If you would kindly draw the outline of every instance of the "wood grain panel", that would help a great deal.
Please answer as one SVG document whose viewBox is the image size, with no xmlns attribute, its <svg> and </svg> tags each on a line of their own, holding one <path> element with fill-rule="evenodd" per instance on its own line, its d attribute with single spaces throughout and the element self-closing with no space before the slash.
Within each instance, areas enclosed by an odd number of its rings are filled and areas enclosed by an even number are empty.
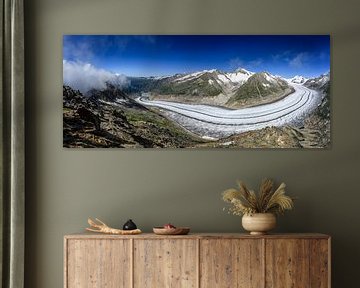
<svg viewBox="0 0 360 288">
<path fill-rule="evenodd" d="M 311 240 L 301 239 L 298 240 L 292 239 L 283 240 L 285 239 L 266 239 L 266 261 L 265 265 L 266 269 L 266 288 L 300 288 L 309 287 L 310 279 L 309 271 L 310 269 L 310 253 L 309 248 Z"/>
<path fill-rule="evenodd" d="M 331 256 L 330 237 L 322 234 L 275 234 L 256 236 L 251 236 L 247 234 L 209 234 L 205 233 L 180 236 L 159 236 L 152 234 L 145 234 L 134 236 L 121 236 L 94 234 L 78 234 L 65 236 L 64 248 L 64 288 L 170 288 L 174 287 L 189 288 L 237 288 L 289 288 L 331 288 Z"/>
<path fill-rule="evenodd" d="M 169 238 L 165 239 L 134 240 L 134 288 L 173 288 L 177 287 L 182 288 L 197 288 L 197 277 L 198 273 L 197 268 L 197 240 L 187 239 L 173 239 Z"/>
<path fill-rule="evenodd" d="M 263 256 L 263 247 L 262 240 L 256 239 L 204 239 L 200 241 L 200 287 L 225 288 L 234 288 L 238 287 L 245 288 L 260 288 L 264 287 L 263 271 L 264 267 Z"/>
<path fill-rule="evenodd" d="M 65 283 L 65 288 L 127 288 L 131 287 L 131 253 L 130 240 L 75 240 L 67 239 L 67 267 Z"/>
<path fill-rule="evenodd" d="M 329 257 L 330 253 L 329 248 L 329 240 L 319 239 L 315 239 L 310 241 L 310 287 L 313 288 L 326 288 L 330 287 L 329 284 L 330 261 Z"/>
</svg>

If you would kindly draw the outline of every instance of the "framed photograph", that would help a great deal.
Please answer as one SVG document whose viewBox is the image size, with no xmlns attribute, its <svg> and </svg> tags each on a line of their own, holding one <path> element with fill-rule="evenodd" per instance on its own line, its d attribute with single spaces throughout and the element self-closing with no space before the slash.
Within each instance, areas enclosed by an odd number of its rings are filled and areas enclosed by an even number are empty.
<svg viewBox="0 0 360 288">
<path fill-rule="evenodd" d="M 330 36 L 326 35 L 64 35 L 63 40 L 63 146 L 71 148 L 272 148 L 325 148 L 330 146 Z"/>
</svg>

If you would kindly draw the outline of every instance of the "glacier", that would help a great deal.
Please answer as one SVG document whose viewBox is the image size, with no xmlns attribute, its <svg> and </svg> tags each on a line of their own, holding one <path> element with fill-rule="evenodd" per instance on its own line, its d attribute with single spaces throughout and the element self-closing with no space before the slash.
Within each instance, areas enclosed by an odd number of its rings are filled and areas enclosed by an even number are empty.
<svg viewBox="0 0 360 288">
<path fill-rule="evenodd" d="M 289 84 L 294 88 L 294 92 L 276 102 L 245 108 L 235 110 L 222 107 L 198 104 L 190 104 L 166 101 L 162 100 L 152 100 L 142 97 L 134 99 L 139 103 L 145 106 L 158 108 L 163 112 L 166 117 L 174 121 L 189 131 L 202 137 L 219 139 L 244 132 L 260 129 L 267 127 L 274 126 L 278 127 L 286 125 L 302 126 L 305 117 L 311 113 L 321 102 L 321 95 L 316 91 L 294 83 Z"/>
</svg>

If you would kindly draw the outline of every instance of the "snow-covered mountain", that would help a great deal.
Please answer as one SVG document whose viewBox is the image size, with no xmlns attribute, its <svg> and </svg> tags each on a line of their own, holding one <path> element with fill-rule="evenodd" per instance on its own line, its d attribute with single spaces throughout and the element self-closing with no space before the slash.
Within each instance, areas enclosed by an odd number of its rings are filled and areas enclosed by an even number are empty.
<svg viewBox="0 0 360 288">
<path fill-rule="evenodd" d="M 297 84 L 301 84 L 305 83 L 308 79 L 302 76 L 298 75 L 295 76 L 289 79 L 286 79 L 288 82 Z"/>
<path fill-rule="evenodd" d="M 199 78 L 204 75 L 209 74 L 215 73 L 218 71 L 215 69 L 211 69 L 213 70 L 205 70 L 192 73 L 188 74 L 178 74 L 174 76 L 178 76 L 172 81 L 177 82 L 182 82 L 191 81 Z"/>
<path fill-rule="evenodd" d="M 239 97 L 244 98 L 244 93 L 250 96 L 257 95 L 266 96 L 272 93 L 278 93 L 289 87 L 288 86 L 287 82 L 282 79 L 267 72 L 255 73 L 241 68 L 231 72 L 225 72 L 218 70 L 206 70 L 184 75 L 176 75 L 167 79 L 161 86 L 160 92 L 166 92 L 170 90 L 174 93 L 177 94 L 187 93 L 191 95 L 208 96 L 215 96 L 222 94 L 229 96 L 236 95 L 234 99 Z M 180 93 L 176 93 L 177 90 Z"/>
<path fill-rule="evenodd" d="M 216 83 L 222 86 L 238 86 L 242 84 L 247 81 L 249 77 L 251 77 L 254 73 L 246 70 L 241 67 L 233 72 L 223 72 L 219 70 L 214 69 L 210 70 L 205 70 L 193 73 L 182 75 L 174 79 L 173 82 L 178 83 L 182 83 L 196 80 L 200 79 L 209 78 L 208 81 L 210 85 Z"/>
<path fill-rule="evenodd" d="M 257 98 L 261 99 L 270 95 L 280 95 L 284 94 L 288 91 L 290 91 L 290 88 L 287 82 L 281 78 L 273 75 L 267 72 L 263 72 L 259 73 L 256 73 L 249 77 L 247 81 L 237 89 L 234 95 L 229 99 L 228 104 L 232 104 L 236 103 L 245 99 L 253 98 Z"/>
<path fill-rule="evenodd" d="M 129 93 L 146 92 L 152 92 L 161 95 L 182 95 L 205 96 L 216 96 L 220 94 L 227 95 L 232 93 L 247 81 L 254 73 L 241 68 L 231 72 L 226 72 L 215 69 L 199 71 L 186 74 L 176 74 L 171 76 L 161 77 L 129 77 L 131 83 L 125 92 Z"/>
<path fill-rule="evenodd" d="M 330 72 L 328 72 L 328 73 L 320 75 L 319 77 L 312 78 L 307 80 L 303 85 L 309 88 L 318 90 L 322 90 L 327 87 L 330 81 Z"/>
<path fill-rule="evenodd" d="M 236 86 L 238 86 L 244 84 L 251 76 L 255 74 L 256 73 L 252 72 L 246 70 L 242 68 L 240 68 L 232 72 L 224 73 L 220 73 L 218 76 L 219 80 L 223 82 L 224 84 L 228 84 L 230 83 Z"/>
<path fill-rule="evenodd" d="M 308 79 L 300 75 L 287 79 L 283 77 L 266 72 L 255 73 L 242 68 L 229 72 L 227 72 L 215 69 L 198 71 L 190 73 L 175 74 L 171 76 L 155 77 L 129 77 L 130 84 L 122 90 L 128 95 L 137 94 L 144 92 L 151 92 L 151 95 L 162 97 L 184 97 L 183 101 L 198 101 L 196 97 L 205 97 L 220 96 L 221 101 L 235 107 L 239 101 L 243 102 L 247 99 L 254 99 L 258 98 L 266 102 L 265 98 L 269 96 L 279 97 L 288 94 L 293 90 L 291 84 L 297 84 L 304 85 L 312 89 L 321 90 L 329 81 L 329 73 L 320 76 L 316 78 Z M 192 96 L 196 98 L 188 98 Z"/>
<path fill-rule="evenodd" d="M 207 97 L 222 95 L 229 99 L 232 98 L 232 100 L 257 97 L 265 97 L 272 94 L 282 93 L 289 88 L 289 84 L 282 77 L 273 75 L 268 72 L 255 73 L 242 68 L 229 72 L 221 71 L 216 69 L 199 71 L 186 74 L 176 74 L 171 76 L 161 77 L 136 77 L 130 78 L 130 84 L 125 92 L 129 94 L 144 92 L 150 92 L 154 95 L 190 96 Z"/>
<path fill-rule="evenodd" d="M 311 78 L 306 78 L 302 76 L 298 75 L 295 76 L 291 78 L 283 79 L 290 83 L 301 84 L 302 84 L 307 87 L 310 88 L 318 90 L 321 90 L 324 86 L 328 84 L 330 80 L 330 72 L 328 72 L 317 77 Z"/>
</svg>

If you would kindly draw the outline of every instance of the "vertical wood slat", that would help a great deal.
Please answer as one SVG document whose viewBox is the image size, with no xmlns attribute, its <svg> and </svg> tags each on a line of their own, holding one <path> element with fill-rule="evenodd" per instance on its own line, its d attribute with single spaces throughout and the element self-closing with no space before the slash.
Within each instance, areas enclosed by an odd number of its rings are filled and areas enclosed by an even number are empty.
<svg viewBox="0 0 360 288">
<path fill-rule="evenodd" d="M 200 248 L 200 239 L 197 239 L 197 243 L 196 247 L 197 251 L 196 250 L 197 260 L 196 258 L 197 264 L 197 277 L 196 282 L 197 288 L 200 288 L 201 270 L 201 263 L 200 259 L 201 261 Z"/>
<path fill-rule="evenodd" d="M 134 238 L 130 239 L 130 252 L 129 250 L 130 256 L 130 276 L 131 288 L 134 288 L 134 239 L 132 239 Z"/>
<path fill-rule="evenodd" d="M 263 283 L 262 288 L 266 288 L 266 240 L 264 239 L 262 239 L 262 262 L 263 260 L 262 275 Z"/>
<path fill-rule="evenodd" d="M 225 288 L 225 287 L 234 288 L 238 287 L 257 288 L 264 286 L 263 270 L 264 264 L 263 259 L 263 241 L 259 239 L 201 239 L 200 253 L 201 257 L 200 261 L 201 265 L 200 278 L 200 287 Z"/>
<path fill-rule="evenodd" d="M 331 276 L 332 270 L 330 269 L 332 269 L 331 265 L 332 267 L 331 260 L 331 238 L 329 238 L 328 241 L 328 264 L 329 262 L 328 269 L 328 287 L 331 288 Z"/>
<path fill-rule="evenodd" d="M 197 243 L 197 239 L 150 239 L 134 240 L 134 272 L 134 288 L 141 288 L 168 287 L 177 288 L 185 287 L 190 288 L 197 288 L 197 256 L 196 251 Z"/>
<path fill-rule="evenodd" d="M 331 256 L 332 251 L 331 244 L 331 238 L 329 238 L 328 241 L 328 288 L 331 288 L 331 286 L 332 280 L 331 282 L 332 268 Z"/>
<path fill-rule="evenodd" d="M 64 288 L 68 288 L 68 284 L 67 281 L 68 277 L 67 273 L 68 263 L 68 254 L 67 256 L 68 248 L 67 243 L 68 241 L 65 237 L 64 240 L 64 249 L 63 253 L 64 261 L 64 273 L 63 284 Z"/>
<path fill-rule="evenodd" d="M 310 244 L 310 288 L 328 288 L 330 284 L 329 277 L 330 273 L 329 268 L 330 264 L 329 257 L 329 243 L 330 241 L 322 239 L 312 239 L 314 240 L 309 240 Z"/>
</svg>

